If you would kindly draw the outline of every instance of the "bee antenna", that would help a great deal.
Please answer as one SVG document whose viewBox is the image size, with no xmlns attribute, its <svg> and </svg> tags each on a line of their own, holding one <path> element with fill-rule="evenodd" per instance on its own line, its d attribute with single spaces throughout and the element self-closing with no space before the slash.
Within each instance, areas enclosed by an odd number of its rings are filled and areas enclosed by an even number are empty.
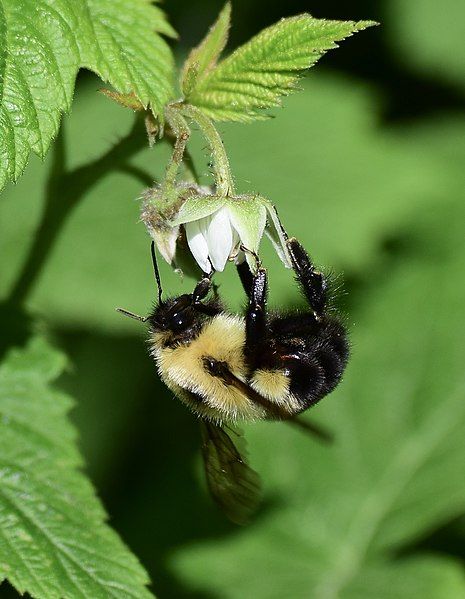
<svg viewBox="0 0 465 599">
<path fill-rule="evenodd" d="M 154 272 L 158 290 L 158 300 L 160 304 L 162 300 L 162 292 L 163 294 L 161 283 L 160 275 L 156 256 L 155 243 L 152 239 L 151 246 L 151 253 Z"/>
</svg>

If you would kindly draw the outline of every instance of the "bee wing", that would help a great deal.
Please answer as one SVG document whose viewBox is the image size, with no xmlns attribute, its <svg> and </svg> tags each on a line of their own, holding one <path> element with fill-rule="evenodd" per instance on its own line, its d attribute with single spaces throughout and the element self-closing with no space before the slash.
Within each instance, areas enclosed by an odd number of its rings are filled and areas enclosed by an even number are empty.
<svg viewBox="0 0 465 599">
<path fill-rule="evenodd" d="M 229 519 L 238 524 L 246 524 L 259 505 L 261 497 L 261 488 L 259 476 L 246 462 L 229 436 L 221 426 L 201 419 L 202 445 L 202 451 L 208 488 L 213 498 Z"/>
</svg>

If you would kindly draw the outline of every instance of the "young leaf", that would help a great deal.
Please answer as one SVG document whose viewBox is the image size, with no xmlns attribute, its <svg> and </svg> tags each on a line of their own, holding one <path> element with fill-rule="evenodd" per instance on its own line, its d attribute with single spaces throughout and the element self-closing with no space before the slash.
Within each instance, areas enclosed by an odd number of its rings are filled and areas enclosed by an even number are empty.
<svg viewBox="0 0 465 599">
<path fill-rule="evenodd" d="M 181 76 L 181 88 L 184 96 L 189 96 L 193 90 L 202 80 L 215 66 L 219 57 L 227 42 L 230 25 L 231 5 L 227 2 L 221 12 L 217 20 L 212 26 L 204 39 L 199 46 L 193 49 L 190 53 L 184 64 Z"/>
<path fill-rule="evenodd" d="M 170 49 L 159 34 L 174 35 L 159 8 L 144 0 L 37 0 L 33 2 L 19 2 L 15 0 L 0 0 L 0 190 L 8 179 L 16 180 L 23 170 L 31 151 L 43 157 L 59 128 L 60 112 L 69 110 L 72 100 L 74 83 L 78 69 L 84 67 L 95 72 L 118 91 L 124 94 L 132 92 L 140 103 L 149 107 L 157 115 L 172 94 L 173 61 Z"/>
<path fill-rule="evenodd" d="M 83 464 L 75 443 L 76 432 L 67 420 L 67 413 L 73 404 L 70 398 L 51 388 L 50 383 L 62 372 L 65 362 L 63 355 L 52 349 L 42 338 L 34 338 L 25 349 L 12 351 L 0 368 L 0 581 L 7 578 L 21 594 L 27 592 L 37 599 L 81 599 L 85 597 L 99 599 L 131 597 L 145 599 L 153 596 L 145 587 L 148 582 L 147 574 L 116 534 L 105 523 L 105 513 L 86 477 L 78 469 Z"/>
<path fill-rule="evenodd" d="M 337 47 L 336 41 L 340 41 L 356 32 L 376 24 L 370 21 L 353 22 L 349 21 L 332 21 L 312 18 L 308 13 L 282 20 L 261 32 L 196 81 L 187 94 L 186 101 L 199 107 L 213 119 L 227 121 L 247 121 L 266 118 L 261 110 L 280 105 L 280 98 L 294 90 L 299 76 L 330 49 Z"/>
</svg>

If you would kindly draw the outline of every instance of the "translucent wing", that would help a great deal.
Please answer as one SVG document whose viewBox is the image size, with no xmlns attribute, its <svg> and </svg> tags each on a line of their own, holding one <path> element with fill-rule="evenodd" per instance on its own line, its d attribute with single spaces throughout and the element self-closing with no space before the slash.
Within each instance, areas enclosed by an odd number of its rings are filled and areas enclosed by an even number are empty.
<svg viewBox="0 0 465 599">
<path fill-rule="evenodd" d="M 202 450 L 207 482 L 210 493 L 215 501 L 230 520 L 238 524 L 246 524 L 259 505 L 261 497 L 261 489 L 259 475 L 249 467 L 229 436 L 221 426 L 201 420 L 202 440 Z"/>
</svg>

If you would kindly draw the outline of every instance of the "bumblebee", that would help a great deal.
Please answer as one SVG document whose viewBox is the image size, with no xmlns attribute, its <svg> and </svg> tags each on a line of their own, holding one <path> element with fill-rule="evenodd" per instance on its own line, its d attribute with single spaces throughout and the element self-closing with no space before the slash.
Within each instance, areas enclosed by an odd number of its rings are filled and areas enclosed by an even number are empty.
<svg viewBox="0 0 465 599">
<path fill-rule="evenodd" d="M 211 293 L 213 286 L 210 275 L 202 278 L 191 293 L 164 300 L 153 242 L 152 256 L 158 288 L 158 304 L 146 318 L 121 309 L 122 313 L 149 324 L 149 347 L 161 378 L 169 389 L 199 417 L 202 426 L 203 454 L 208 486 L 213 497 L 233 522 L 244 523 L 255 509 L 259 500 L 259 478 L 243 458 L 229 435 L 229 423 L 254 420 L 283 420 L 302 425 L 322 437 L 326 434 L 313 425 L 296 420 L 296 416 L 314 405 L 335 388 L 340 380 L 348 360 L 349 348 L 345 327 L 337 317 L 328 313 L 328 283 L 324 275 L 316 269 L 302 245 L 294 238 L 288 238 L 286 244 L 298 284 L 308 304 L 306 311 L 269 315 L 266 308 L 268 287 L 267 272 L 254 253 L 258 266 L 253 274 L 245 261 L 237 267 L 248 301 L 245 317 L 229 313 L 216 293 Z"/>
</svg>

